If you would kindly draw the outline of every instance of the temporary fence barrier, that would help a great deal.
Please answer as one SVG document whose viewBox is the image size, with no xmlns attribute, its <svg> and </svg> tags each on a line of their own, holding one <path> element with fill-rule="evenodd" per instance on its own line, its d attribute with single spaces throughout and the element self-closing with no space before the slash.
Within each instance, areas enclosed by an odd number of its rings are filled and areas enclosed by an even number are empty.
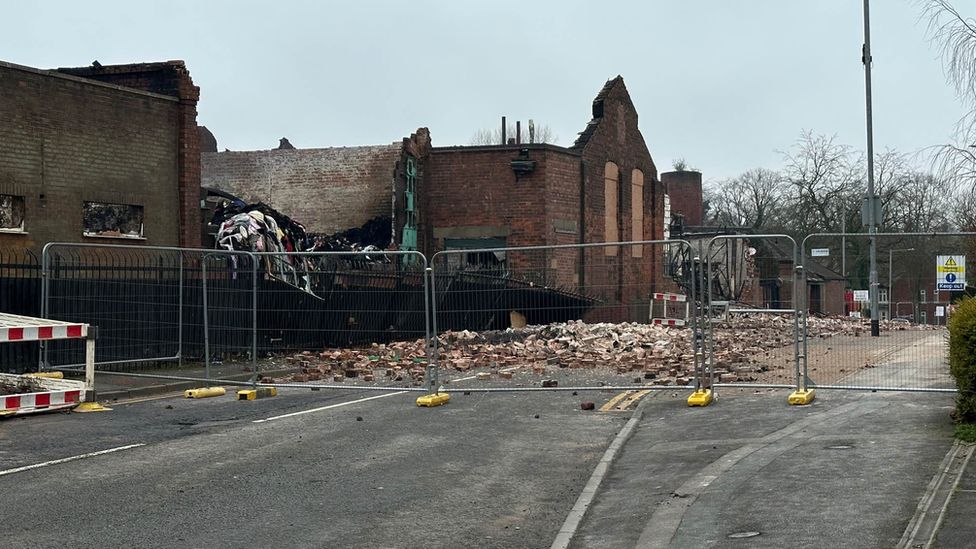
<svg viewBox="0 0 976 549">
<path fill-rule="evenodd" d="M 0 312 L 25 316 L 37 317 L 40 313 L 40 301 L 41 273 L 40 262 L 35 253 L 25 249 L 8 249 L 0 248 Z M 31 371 L 36 367 L 38 343 L 34 342 L 0 344 L 0 373 L 19 373 Z"/>
<path fill-rule="evenodd" d="M 706 387 L 732 387 L 741 386 L 798 389 L 798 365 L 800 346 L 800 317 L 796 309 L 798 247 L 794 239 L 784 234 L 749 235 L 727 234 L 711 237 L 705 247 L 703 297 L 708 315 L 705 332 L 705 354 L 707 358 Z"/>
<path fill-rule="evenodd" d="M 426 258 L 417 252 L 369 252 L 263 253 L 136 246 L 69 244 L 46 245 L 43 256 L 42 306 L 44 314 L 99 326 L 100 339 L 97 364 L 101 373 L 184 381 L 214 381 L 226 384 L 256 384 L 259 370 L 329 366 L 339 372 L 365 366 L 351 363 L 351 351 L 323 353 L 328 348 L 375 348 L 356 356 L 380 359 L 375 351 L 390 342 L 410 340 L 411 364 L 427 370 L 427 345 L 430 340 L 425 301 L 427 297 Z M 42 347 L 41 368 L 76 369 L 81 365 L 72 348 L 52 343 Z M 202 377 L 157 371 L 164 363 L 198 364 L 204 368 Z M 212 366 L 226 373 L 231 363 L 252 373 L 248 382 L 220 377 Z M 285 354 L 305 350 L 307 360 L 282 362 Z M 365 388 L 344 383 L 333 387 Z"/>
<path fill-rule="evenodd" d="M 976 258 L 976 233 L 945 232 L 941 233 L 826 233 L 809 235 L 802 242 L 805 308 L 802 318 L 804 337 L 801 352 L 802 384 L 819 389 L 888 390 L 923 392 L 954 392 L 956 388 L 948 368 L 947 321 L 955 302 L 972 291 L 966 281 L 966 259 Z M 870 249 L 873 239 L 876 250 L 876 276 L 873 286 L 870 275 Z M 872 312 L 878 320 L 878 334 L 872 335 Z M 876 294 L 877 311 L 871 311 L 872 293 Z"/>
<path fill-rule="evenodd" d="M 696 255 L 686 240 L 658 240 L 652 241 L 463 249 L 440 251 L 431 256 L 433 356 L 439 371 L 482 369 L 482 375 L 494 376 L 537 375 L 531 386 L 523 386 L 465 387 L 465 391 L 483 392 L 537 390 L 623 389 L 700 388 L 701 379 L 695 307 L 689 308 L 689 327 L 655 325 L 650 308 L 655 295 L 697 295 Z M 561 388 L 554 380 L 543 380 L 561 369 L 593 369 L 605 378 Z M 686 305 L 677 299 L 669 300 L 684 310 Z"/>
</svg>

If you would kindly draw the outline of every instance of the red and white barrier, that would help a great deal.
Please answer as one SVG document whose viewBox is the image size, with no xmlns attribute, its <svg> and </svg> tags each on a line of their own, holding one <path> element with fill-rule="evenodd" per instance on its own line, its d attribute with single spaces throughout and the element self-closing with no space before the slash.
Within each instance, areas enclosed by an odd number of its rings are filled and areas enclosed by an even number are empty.
<svg viewBox="0 0 976 549">
<path fill-rule="evenodd" d="M 0 343 L 76 339 L 85 339 L 85 381 L 42 378 L 31 378 L 44 390 L 38 392 L 7 395 L 0 395 L 0 416 L 32 413 L 74 407 L 86 400 L 86 394 L 94 395 L 94 339 L 89 338 L 89 325 L 51 320 L 4 313 L 0 313 Z M 23 376 L 8 374 L 0 374 L 1 379 L 16 385 L 23 381 Z"/>
<path fill-rule="evenodd" d="M 653 318 L 651 323 L 655 325 L 676 326 L 685 326 L 686 321 L 681 319 L 661 318 Z"/>
<path fill-rule="evenodd" d="M 653 293 L 653 299 L 661 301 L 686 302 L 687 300 L 687 296 L 683 294 L 663 293 Z"/>
<path fill-rule="evenodd" d="M 10 314 L 0 313 L 0 343 L 65 339 L 83 339 L 87 337 L 88 325 L 84 324 L 62 322 Z"/>
<path fill-rule="evenodd" d="M 0 395 L 0 416 L 23 414 L 69 408 L 76 406 L 85 400 L 85 386 L 84 382 L 72 380 L 39 378 L 31 378 L 45 390 L 37 392 L 8 395 Z M 9 374 L 0 374 L 0 380 L 8 381 L 14 384 L 22 380 L 24 376 Z"/>
</svg>

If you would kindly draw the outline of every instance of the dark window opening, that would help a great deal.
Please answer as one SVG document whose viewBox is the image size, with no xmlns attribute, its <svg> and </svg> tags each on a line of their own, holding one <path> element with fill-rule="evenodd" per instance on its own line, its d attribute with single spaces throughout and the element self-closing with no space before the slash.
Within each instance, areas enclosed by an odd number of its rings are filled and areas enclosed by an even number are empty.
<svg viewBox="0 0 976 549">
<path fill-rule="evenodd" d="M 0 231 L 20 232 L 24 231 L 25 225 L 24 221 L 25 215 L 25 202 L 23 196 L 0 194 Z"/>
<path fill-rule="evenodd" d="M 84 236 L 135 238 L 143 238 L 143 206 L 94 202 L 84 202 Z"/>
</svg>

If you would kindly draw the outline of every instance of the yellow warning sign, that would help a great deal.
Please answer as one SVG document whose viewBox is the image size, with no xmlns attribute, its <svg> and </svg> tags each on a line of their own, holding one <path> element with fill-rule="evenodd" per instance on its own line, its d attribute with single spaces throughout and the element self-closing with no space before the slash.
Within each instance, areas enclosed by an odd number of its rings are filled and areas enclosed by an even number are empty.
<svg viewBox="0 0 976 549">
<path fill-rule="evenodd" d="M 937 284 L 936 286 L 938 290 L 964 290 L 966 286 L 966 279 L 965 256 L 961 255 L 954 255 L 950 256 L 937 256 Z"/>
<path fill-rule="evenodd" d="M 964 256 L 940 256 L 937 265 L 937 273 L 960 273 L 965 272 Z M 959 260 L 955 259 L 959 257 Z"/>
</svg>

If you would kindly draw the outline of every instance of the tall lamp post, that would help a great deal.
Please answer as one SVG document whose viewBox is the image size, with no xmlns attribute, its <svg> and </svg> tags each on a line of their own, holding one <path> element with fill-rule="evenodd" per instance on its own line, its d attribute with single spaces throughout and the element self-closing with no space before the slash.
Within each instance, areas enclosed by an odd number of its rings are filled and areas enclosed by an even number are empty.
<svg viewBox="0 0 976 549">
<path fill-rule="evenodd" d="M 903 248 L 901 249 L 889 249 L 889 260 L 888 264 L 889 268 L 888 279 L 888 317 L 890 321 L 893 317 L 891 311 L 891 303 L 894 297 L 893 287 L 892 266 L 892 256 L 894 252 L 901 252 L 914 251 L 916 248 Z"/>
<path fill-rule="evenodd" d="M 878 303 L 877 240 L 876 236 L 880 202 L 875 194 L 874 181 L 874 164 L 871 81 L 871 65 L 869 4 L 869 0 L 863 0 L 864 20 L 864 43 L 862 47 L 862 61 L 865 71 L 866 121 L 867 145 L 867 168 L 868 174 L 867 191 L 864 201 L 863 218 L 870 237 L 869 255 L 870 261 L 869 283 L 871 315 L 871 335 L 875 337 L 880 335 Z"/>
</svg>

